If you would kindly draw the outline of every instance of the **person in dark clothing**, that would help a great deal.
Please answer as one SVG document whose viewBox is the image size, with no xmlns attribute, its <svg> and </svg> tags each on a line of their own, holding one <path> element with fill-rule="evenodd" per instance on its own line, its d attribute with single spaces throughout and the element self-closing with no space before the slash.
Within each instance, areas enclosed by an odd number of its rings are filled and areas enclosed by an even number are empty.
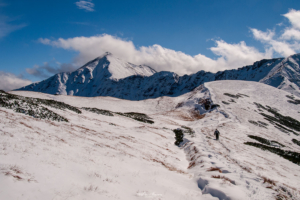
<svg viewBox="0 0 300 200">
<path fill-rule="evenodd" d="M 220 140 L 219 139 L 220 132 L 216 129 L 214 133 L 215 137 L 216 135 L 216 140 Z"/>
</svg>

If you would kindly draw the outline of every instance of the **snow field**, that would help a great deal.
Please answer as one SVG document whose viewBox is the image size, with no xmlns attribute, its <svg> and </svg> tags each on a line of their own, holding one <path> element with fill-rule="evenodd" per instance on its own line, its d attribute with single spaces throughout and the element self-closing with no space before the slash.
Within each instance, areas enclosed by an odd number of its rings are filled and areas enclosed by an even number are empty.
<svg viewBox="0 0 300 200">
<path fill-rule="evenodd" d="M 163 97 L 141 101 L 130 101 L 107 97 L 95 97 L 91 98 L 56 95 L 20 91 L 11 93 L 29 97 L 53 99 L 78 107 L 93 107 L 118 112 L 138 112 L 147 114 L 156 123 L 152 124 L 142 123 L 126 117 L 118 115 L 112 117 L 100 115 L 83 110 L 81 115 L 70 111 L 64 111 L 46 107 L 67 118 L 69 123 L 36 119 L 0 107 L 0 135 L 0 199 L 140 199 L 154 199 L 158 200 L 177 199 L 209 199 L 213 200 L 268 199 L 300 199 L 299 176 L 300 166 L 268 151 L 244 144 L 246 142 L 258 142 L 247 135 L 254 135 L 286 145 L 282 149 L 300 152 L 300 147 L 290 140 L 295 139 L 300 140 L 300 136 L 281 131 L 264 119 L 254 102 L 277 109 L 280 114 L 300 120 L 299 114 L 300 110 L 298 105 L 287 102 L 289 93 L 257 82 L 233 81 L 217 81 L 206 83 L 191 92 L 178 97 Z M 190 127 L 195 131 L 194 135 L 185 134 L 184 141 L 179 147 L 174 145 L 175 139 L 172 130 L 184 126 Z M 204 99 L 208 99 L 221 106 L 207 111 L 199 102 Z M 213 133 L 216 128 L 221 132 L 220 141 L 215 141 Z M 267 123 L 266 128 L 254 125 L 249 120 Z M 231 95 L 244 94 L 237 98 L 224 95 L 226 93 Z"/>
</svg>

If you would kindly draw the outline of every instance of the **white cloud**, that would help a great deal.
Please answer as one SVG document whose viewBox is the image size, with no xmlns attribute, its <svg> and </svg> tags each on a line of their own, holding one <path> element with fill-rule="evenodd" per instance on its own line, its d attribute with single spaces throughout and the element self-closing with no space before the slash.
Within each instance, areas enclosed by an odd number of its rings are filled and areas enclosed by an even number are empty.
<svg viewBox="0 0 300 200">
<path fill-rule="evenodd" d="M 290 29 L 286 29 L 282 35 L 281 36 L 282 39 L 287 40 L 300 40 L 300 30 L 295 29 L 291 28 Z"/>
<path fill-rule="evenodd" d="M 67 72 L 76 70 L 78 68 L 72 64 L 61 63 L 55 62 L 57 63 L 52 62 L 50 63 L 46 62 L 42 65 L 35 65 L 31 68 L 26 68 L 26 72 L 31 75 L 35 76 L 42 79 L 47 78 L 51 75 L 63 72 Z"/>
<path fill-rule="evenodd" d="M 52 40 L 50 40 L 46 38 L 46 39 L 41 38 L 37 40 L 39 41 L 37 42 L 43 43 L 41 44 L 49 45 L 51 41 Z"/>
<path fill-rule="evenodd" d="M 292 9 L 287 13 L 283 15 L 283 16 L 289 19 L 290 22 L 294 28 L 300 29 L 300 11 L 299 11 Z"/>
<path fill-rule="evenodd" d="M 5 91 L 9 91 L 15 89 L 17 89 L 24 86 L 28 85 L 32 83 L 30 80 L 27 80 L 10 73 L 5 73 L 7 72 L 0 71 L 0 89 Z"/>
<path fill-rule="evenodd" d="M 74 60 L 77 66 L 79 66 L 99 56 L 107 51 L 124 60 L 137 64 L 145 64 L 150 66 L 159 71 L 173 71 L 179 74 L 187 74 L 194 73 L 201 70 L 211 71 L 215 72 L 220 70 L 237 68 L 242 66 L 251 64 L 256 61 L 265 58 L 269 58 L 272 56 L 270 52 L 262 53 L 252 47 L 247 46 L 245 42 L 241 42 L 237 44 L 229 44 L 222 40 L 216 41 L 216 46 L 210 49 L 220 58 L 214 60 L 201 54 L 193 56 L 188 55 L 182 52 L 165 48 L 157 44 L 148 47 L 144 46 L 137 49 L 132 41 L 128 41 L 111 35 L 104 34 L 102 35 L 87 37 L 77 37 L 65 39 L 61 38 L 57 40 L 50 41 L 47 39 L 40 39 L 40 43 L 51 45 L 60 48 L 77 51 L 79 54 Z"/>
<path fill-rule="evenodd" d="M 292 9 L 287 13 L 283 15 L 283 16 L 287 18 L 291 24 L 292 25 L 284 29 L 282 34 L 276 37 L 275 30 L 271 31 L 272 30 L 268 30 L 265 32 L 255 29 L 254 28 L 250 29 L 252 31 L 254 38 L 264 43 L 269 50 L 277 53 L 283 56 L 288 56 L 296 53 L 297 52 L 295 51 L 300 49 L 300 44 L 296 41 L 300 40 L 300 11 L 299 11 Z"/>
<path fill-rule="evenodd" d="M 288 13 L 283 15 L 284 17 L 288 18 L 292 26 L 285 29 L 284 33 L 281 35 L 281 39 L 286 40 L 300 40 L 300 11 L 297 11 L 293 9 L 291 9 Z"/>
<path fill-rule="evenodd" d="M 86 0 L 88 1 L 82 0 L 79 1 L 75 3 L 78 7 L 79 9 L 83 9 L 90 12 L 93 12 L 94 11 L 93 7 L 94 9 L 94 3 L 91 2 L 91 0 Z"/>
<path fill-rule="evenodd" d="M 251 30 L 253 34 L 254 38 L 260 41 L 265 44 L 266 44 L 266 48 L 268 48 L 268 50 L 272 52 L 274 51 L 280 54 L 281 55 L 286 57 L 296 53 L 295 50 L 295 48 L 291 44 L 284 40 L 276 39 L 273 38 L 276 32 L 268 30 L 269 31 L 265 32 L 255 29 L 251 29 Z"/>
<path fill-rule="evenodd" d="M 4 37 L 11 33 L 12 32 L 22 28 L 26 26 L 26 24 L 21 24 L 15 25 L 10 23 L 12 20 L 6 16 L 1 15 L 0 18 L 0 38 Z"/>
</svg>

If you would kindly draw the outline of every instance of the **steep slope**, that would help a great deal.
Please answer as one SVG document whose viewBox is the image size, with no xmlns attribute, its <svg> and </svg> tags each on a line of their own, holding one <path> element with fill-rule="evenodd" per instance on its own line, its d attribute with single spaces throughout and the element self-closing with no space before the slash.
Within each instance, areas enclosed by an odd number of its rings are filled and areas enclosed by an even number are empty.
<svg viewBox="0 0 300 200">
<path fill-rule="evenodd" d="M 300 97 L 300 82 L 299 53 L 284 59 L 282 58 L 258 61 L 252 65 L 234 70 L 228 70 L 221 72 L 213 73 L 202 71 L 189 75 L 179 76 L 175 73 L 169 72 L 156 72 L 148 66 L 138 66 L 128 63 L 123 62 L 108 53 L 88 63 L 84 66 L 76 71 L 71 73 L 61 73 L 41 82 L 32 84 L 17 90 L 42 92 L 52 94 L 58 94 L 93 97 L 94 96 L 108 96 L 132 100 L 140 100 L 152 98 L 156 98 L 162 96 L 179 96 L 191 91 L 203 83 L 218 80 L 243 80 L 261 82 L 289 92 Z"/>
<path fill-rule="evenodd" d="M 91 98 L 60 95 L 53 95 L 23 91 L 16 91 L 11 93 L 24 96 L 58 101 L 81 110 L 82 114 L 76 114 L 72 110 L 43 105 L 50 110 L 67 119 L 69 122 L 59 122 L 30 117 L 21 113 L 15 113 L 12 109 L 0 107 L 0 125 L 1 129 L 0 152 L 0 199 L 16 199 L 20 198 L 37 199 L 138 199 L 208 199 L 253 200 L 290 199 L 295 200 L 300 198 L 300 145 L 300 131 L 299 127 L 300 99 L 286 92 L 264 84 L 251 81 L 215 81 L 199 86 L 193 91 L 177 97 L 163 97 L 141 101 L 131 101 L 107 97 L 95 97 Z M 132 117 L 136 112 L 146 114 L 154 123 L 145 123 Z M 184 135 L 183 140 L 178 147 L 174 145 L 175 139 L 174 129 L 180 130 Z M 216 128 L 221 132 L 220 142 L 214 139 L 213 133 Z M 82 107 L 88 107 L 96 109 L 82 109 Z"/>
</svg>

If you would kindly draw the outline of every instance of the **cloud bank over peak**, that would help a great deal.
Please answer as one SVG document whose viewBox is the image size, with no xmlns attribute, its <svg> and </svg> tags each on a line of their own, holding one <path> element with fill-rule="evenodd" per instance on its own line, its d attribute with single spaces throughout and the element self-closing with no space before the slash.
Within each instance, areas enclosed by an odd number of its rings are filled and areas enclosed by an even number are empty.
<svg viewBox="0 0 300 200">
<path fill-rule="evenodd" d="M 194 73 L 201 70 L 212 71 L 214 72 L 226 69 L 231 69 L 240 67 L 246 64 L 251 64 L 255 61 L 265 58 L 269 58 L 272 56 L 270 52 L 262 53 L 252 47 L 247 46 L 245 42 L 241 42 L 237 44 L 229 44 L 222 40 L 215 41 L 217 46 L 211 48 L 212 52 L 219 56 L 219 58 L 214 60 L 201 54 L 193 56 L 177 51 L 163 47 L 157 44 L 150 46 L 143 46 L 139 48 L 136 48 L 132 41 L 130 41 L 114 36 L 106 34 L 89 37 L 77 37 L 65 39 L 61 38 L 57 40 L 39 39 L 41 43 L 68 50 L 73 50 L 79 52 L 79 55 L 73 61 L 79 66 L 106 52 L 110 52 L 117 57 L 126 61 L 138 64 L 146 64 L 158 71 L 173 71 L 179 74 L 187 74 Z"/>
<path fill-rule="evenodd" d="M 71 64 L 74 67 L 78 67 L 106 52 L 110 52 L 117 57 L 126 61 L 137 64 L 146 64 L 158 71 L 172 71 L 181 75 L 194 73 L 201 70 L 215 72 L 227 69 L 235 69 L 243 66 L 252 64 L 256 61 L 267 58 L 272 58 L 274 55 L 279 56 L 288 56 L 296 53 L 300 48 L 299 42 L 300 38 L 300 11 L 292 9 L 287 13 L 282 15 L 289 20 L 290 24 L 284 28 L 281 34 L 277 35 L 275 30 L 262 31 L 254 28 L 250 28 L 253 38 L 261 42 L 264 48 L 263 53 L 254 47 L 248 45 L 243 41 L 232 44 L 228 43 L 223 40 L 215 40 L 215 46 L 209 49 L 217 56 L 216 60 L 201 54 L 192 56 L 180 51 L 177 51 L 163 47 L 159 44 L 155 44 L 151 46 L 142 46 L 137 48 L 132 41 L 106 34 L 92 36 L 88 37 L 60 38 L 56 40 L 51 40 L 47 38 L 40 38 L 39 42 L 43 44 L 67 50 L 72 50 L 79 53 Z M 38 74 L 37 71 L 45 70 L 51 73 L 50 67 L 36 66 L 34 68 L 26 70 L 29 72 L 31 69 L 31 74 Z M 61 66 L 54 69 L 57 71 L 62 71 L 68 68 Z M 69 69 L 73 69 L 71 66 Z"/>
</svg>

